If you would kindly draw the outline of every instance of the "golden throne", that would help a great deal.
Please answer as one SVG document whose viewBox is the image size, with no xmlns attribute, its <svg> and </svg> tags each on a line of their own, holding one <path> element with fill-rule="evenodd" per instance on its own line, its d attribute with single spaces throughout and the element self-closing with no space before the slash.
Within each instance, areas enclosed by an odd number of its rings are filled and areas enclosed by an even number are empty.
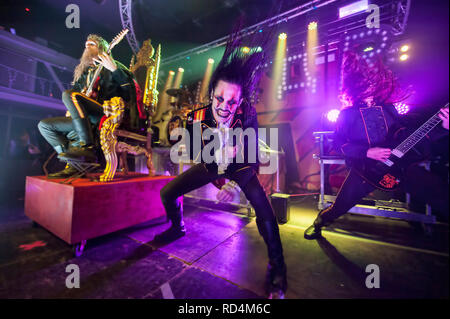
<svg viewBox="0 0 450 319">
<path fill-rule="evenodd" d="M 127 154 L 131 154 L 137 156 L 143 154 L 146 156 L 146 162 L 150 177 L 155 175 L 152 160 L 152 151 L 151 144 L 152 140 L 151 119 L 154 113 L 158 100 L 157 82 L 161 53 L 161 45 L 157 46 L 156 55 L 150 39 L 144 42 L 142 47 L 136 55 L 136 62 L 133 56 L 130 66 L 130 70 L 133 74 L 142 91 L 143 103 L 147 118 L 141 126 L 141 130 L 137 132 L 127 129 L 124 122 L 125 112 L 125 103 L 121 98 L 117 97 L 105 102 L 103 105 L 104 113 L 107 118 L 103 123 L 100 132 L 100 142 L 106 161 L 106 166 L 104 171 L 100 178 L 100 182 L 108 182 L 113 180 L 119 164 L 125 174 L 128 174 Z"/>
</svg>

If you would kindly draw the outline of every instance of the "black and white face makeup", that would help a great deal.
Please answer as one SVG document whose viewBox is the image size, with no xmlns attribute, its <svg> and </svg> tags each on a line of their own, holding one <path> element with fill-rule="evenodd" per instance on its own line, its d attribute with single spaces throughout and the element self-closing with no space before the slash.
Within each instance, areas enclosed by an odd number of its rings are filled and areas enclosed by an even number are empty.
<svg viewBox="0 0 450 319">
<path fill-rule="evenodd" d="M 213 114 L 215 119 L 218 124 L 224 124 L 229 122 L 233 118 L 236 111 L 242 102 L 242 90 L 239 85 L 228 82 L 221 80 L 219 80 L 214 90 L 213 95 L 213 99 L 212 106 Z"/>
</svg>

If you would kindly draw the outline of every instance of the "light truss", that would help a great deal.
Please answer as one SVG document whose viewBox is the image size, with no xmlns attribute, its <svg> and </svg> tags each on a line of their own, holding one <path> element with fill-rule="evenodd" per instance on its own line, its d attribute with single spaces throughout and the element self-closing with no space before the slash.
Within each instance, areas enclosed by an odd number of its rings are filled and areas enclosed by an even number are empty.
<svg viewBox="0 0 450 319">
<path fill-rule="evenodd" d="M 132 15 L 132 0 L 119 0 L 120 16 L 122 25 L 122 29 L 128 29 L 129 31 L 126 36 L 128 42 L 134 54 L 136 54 L 139 50 L 139 44 L 136 38 L 133 26 Z"/>
</svg>

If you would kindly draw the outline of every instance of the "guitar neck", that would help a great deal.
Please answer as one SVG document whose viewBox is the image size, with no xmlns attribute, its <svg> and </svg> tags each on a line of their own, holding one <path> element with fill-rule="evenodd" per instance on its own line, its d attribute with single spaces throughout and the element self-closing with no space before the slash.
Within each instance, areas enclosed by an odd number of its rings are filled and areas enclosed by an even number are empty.
<svg viewBox="0 0 450 319">
<path fill-rule="evenodd" d="M 103 68 L 103 65 L 99 65 L 94 74 L 92 78 L 88 88 L 86 92 L 86 95 L 89 96 L 91 95 L 95 82 Z M 112 47 L 110 47 L 107 51 L 106 53 L 109 55 L 111 52 Z"/>
<path fill-rule="evenodd" d="M 409 151 L 421 140 L 432 130 L 441 122 L 439 115 L 440 111 L 435 114 L 427 121 L 422 125 L 413 133 L 405 140 L 399 145 L 395 149 L 393 152 L 397 151 L 401 153 L 401 154 L 405 154 Z"/>
</svg>

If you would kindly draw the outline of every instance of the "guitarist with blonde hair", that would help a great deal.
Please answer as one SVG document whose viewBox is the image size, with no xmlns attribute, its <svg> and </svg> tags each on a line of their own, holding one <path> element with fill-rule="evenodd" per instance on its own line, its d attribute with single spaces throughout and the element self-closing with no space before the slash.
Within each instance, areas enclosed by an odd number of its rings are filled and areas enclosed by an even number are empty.
<svg viewBox="0 0 450 319">
<path fill-rule="evenodd" d="M 122 97 L 128 106 L 126 117 L 130 120 L 130 128 L 137 127 L 142 110 L 138 110 L 138 104 L 137 95 L 139 90 L 132 74 L 126 67 L 119 62 L 114 60 L 108 51 L 109 45 L 102 37 L 90 33 L 85 43 L 85 48 L 78 64 L 74 71 L 73 88 L 62 93 L 62 100 L 71 117 L 59 117 L 44 119 L 37 125 L 43 136 L 55 150 L 61 160 L 77 160 L 87 162 L 96 162 L 97 158 L 94 146 L 94 127 L 99 125 L 104 114 L 102 106 L 103 102 L 114 97 Z M 48 178 L 63 178 L 71 176 L 76 170 L 68 164 L 64 170 L 53 174 L 49 174 Z M 67 133 L 74 131 L 78 134 L 78 147 L 68 147 Z M 101 69 L 95 79 L 97 68 Z"/>
</svg>

